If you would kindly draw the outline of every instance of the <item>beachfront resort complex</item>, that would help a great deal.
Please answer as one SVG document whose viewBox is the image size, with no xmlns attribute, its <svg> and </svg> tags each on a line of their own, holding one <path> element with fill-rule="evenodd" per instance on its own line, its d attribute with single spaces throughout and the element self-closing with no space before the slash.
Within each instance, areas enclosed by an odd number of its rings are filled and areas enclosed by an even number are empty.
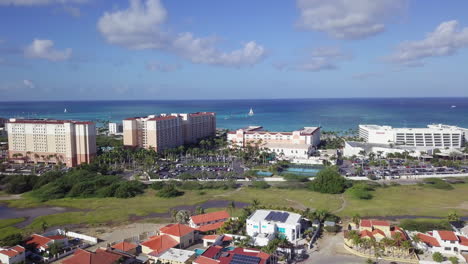
<svg viewBox="0 0 468 264">
<path fill-rule="evenodd" d="M 215 136 L 216 132 L 216 114 L 212 112 L 198 112 L 196 113 L 170 114 L 150 115 L 146 117 L 136 117 L 128 118 L 123 121 L 124 145 L 130 147 L 137 147 L 149 149 L 152 148 L 157 152 L 187 144 L 195 143 L 199 140 L 206 137 Z"/>
<path fill-rule="evenodd" d="M 90 163 L 96 155 L 96 128 L 94 122 L 89 122 L 65 120 L 46 120 L 10 119 L 7 124 L 8 138 L 8 154 L 10 159 L 14 160 L 49 163 L 62 163 L 69 167 L 72 167 L 84 163 Z"/>
<path fill-rule="evenodd" d="M 231 147 L 245 147 L 249 145 L 254 146 L 256 145 L 261 148 L 269 150 L 274 153 L 279 157 L 283 157 L 289 159 L 307 159 L 320 142 L 320 127 L 308 127 L 290 132 L 276 132 L 264 131 L 261 126 L 249 126 L 249 127 L 228 132 L 227 139 Z"/>
</svg>

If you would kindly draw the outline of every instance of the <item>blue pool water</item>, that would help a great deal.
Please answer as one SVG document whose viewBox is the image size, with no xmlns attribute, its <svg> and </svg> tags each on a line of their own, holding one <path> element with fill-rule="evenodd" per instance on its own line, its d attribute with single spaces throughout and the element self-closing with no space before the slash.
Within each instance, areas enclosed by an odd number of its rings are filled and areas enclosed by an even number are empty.
<svg viewBox="0 0 468 264">
<path fill-rule="evenodd" d="M 265 177 L 269 177 L 273 175 L 273 173 L 265 171 L 259 171 L 256 173 L 258 176 Z"/>
<path fill-rule="evenodd" d="M 202 253 L 206 250 L 204 249 L 196 249 L 194 250 L 196 255 L 199 256 L 202 254 L 204 254 Z"/>
<path fill-rule="evenodd" d="M 289 173 L 306 176 L 314 176 L 322 169 L 318 168 L 307 168 L 293 167 L 289 167 L 282 172 L 285 173 Z"/>
</svg>

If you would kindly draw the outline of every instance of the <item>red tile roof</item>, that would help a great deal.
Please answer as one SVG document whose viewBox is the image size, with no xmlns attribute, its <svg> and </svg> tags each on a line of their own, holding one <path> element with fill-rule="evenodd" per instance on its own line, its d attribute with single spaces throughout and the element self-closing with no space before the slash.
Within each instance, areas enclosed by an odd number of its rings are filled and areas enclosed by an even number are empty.
<svg viewBox="0 0 468 264">
<path fill-rule="evenodd" d="M 25 250 L 24 248 L 18 245 L 7 249 L 1 250 L 0 253 L 1 254 L 8 256 L 10 258 L 14 257 L 24 252 Z"/>
<path fill-rule="evenodd" d="M 217 235 L 206 235 L 201 239 L 206 240 L 214 240 L 219 236 Z"/>
<path fill-rule="evenodd" d="M 156 117 L 148 119 L 150 121 L 158 121 L 167 120 L 179 118 L 176 116 L 159 116 L 157 117 Z"/>
<path fill-rule="evenodd" d="M 363 237 L 373 237 L 373 236 L 372 232 L 371 232 L 367 230 L 364 230 L 360 232 L 360 236 Z"/>
<path fill-rule="evenodd" d="M 192 216 L 191 215 L 191 220 L 197 225 L 214 221 L 217 221 L 227 219 L 230 217 L 229 213 L 225 211 L 217 211 L 215 212 L 214 212 L 203 214 Z"/>
<path fill-rule="evenodd" d="M 11 249 L 21 253 L 24 252 L 25 252 L 25 248 L 21 246 L 17 245 L 16 246 L 9 248 Z"/>
<path fill-rule="evenodd" d="M 440 245 L 436 238 L 435 238 L 431 236 L 419 233 L 417 235 L 421 241 L 425 243 L 434 247 L 440 247 Z"/>
<path fill-rule="evenodd" d="M 176 240 L 167 235 L 159 235 L 161 236 L 156 236 L 151 238 L 151 239 L 144 242 L 140 245 L 150 248 L 154 252 L 157 254 L 160 254 L 169 249 L 170 248 L 174 247 L 179 244 Z"/>
<path fill-rule="evenodd" d="M 134 249 L 139 245 L 136 245 L 136 244 L 123 241 L 123 242 L 118 243 L 112 246 L 112 248 L 120 250 L 126 252 Z"/>
<path fill-rule="evenodd" d="M 121 257 L 121 255 L 110 252 L 103 250 L 98 250 L 95 252 L 91 252 L 81 249 L 77 249 L 74 253 L 72 257 L 63 261 L 62 260 L 62 264 L 112 264 L 116 263 Z"/>
<path fill-rule="evenodd" d="M 437 231 L 442 240 L 454 241 L 458 241 L 458 239 L 456 235 L 455 235 L 453 231 Z"/>
<path fill-rule="evenodd" d="M 458 236 L 460 242 L 459 243 L 464 246 L 468 246 L 468 238 L 463 236 Z"/>
<path fill-rule="evenodd" d="M 194 260 L 193 263 L 200 264 L 218 264 L 219 262 L 220 261 L 216 260 L 203 256 L 200 256 Z"/>
<path fill-rule="evenodd" d="M 230 236 L 224 235 L 223 239 L 221 240 L 224 241 L 231 241 L 234 239 Z"/>
<path fill-rule="evenodd" d="M 375 229 L 372 231 L 372 235 L 376 235 L 379 234 L 385 237 L 386 237 L 385 233 L 381 230 L 379 229 Z"/>
<path fill-rule="evenodd" d="M 362 219 L 360 222 L 360 226 L 363 227 L 372 227 L 372 222 L 373 221 L 369 220 Z"/>
<path fill-rule="evenodd" d="M 180 224 L 170 224 L 160 228 L 160 232 L 163 234 L 173 235 L 174 236 L 178 237 L 182 237 L 192 232 L 194 232 L 195 229 L 192 228 L 186 225 Z"/>
<path fill-rule="evenodd" d="M 24 243 L 29 246 L 33 246 L 38 249 L 41 247 L 46 247 L 46 246 L 49 242 L 54 241 L 51 239 L 40 235 L 34 234 Z"/>
<path fill-rule="evenodd" d="M 216 230 L 222 227 L 224 223 L 225 222 L 219 222 L 215 223 L 206 225 L 203 225 L 195 229 L 201 232 L 206 232 Z"/>
<path fill-rule="evenodd" d="M 390 226 L 390 223 L 386 221 L 374 220 L 370 221 L 372 222 L 372 225 L 383 226 Z"/>
<path fill-rule="evenodd" d="M 223 248 L 220 246 L 210 246 L 209 248 L 205 250 L 202 254 L 202 256 L 204 256 L 208 258 L 214 258 Z"/>
</svg>

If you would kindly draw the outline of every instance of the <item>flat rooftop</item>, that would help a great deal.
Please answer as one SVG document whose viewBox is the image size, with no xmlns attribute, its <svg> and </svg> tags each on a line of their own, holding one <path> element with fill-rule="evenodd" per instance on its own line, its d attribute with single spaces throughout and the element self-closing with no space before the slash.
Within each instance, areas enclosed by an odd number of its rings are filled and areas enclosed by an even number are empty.
<svg viewBox="0 0 468 264">
<path fill-rule="evenodd" d="M 249 217 L 249 221 L 250 220 L 258 222 L 263 221 L 289 224 L 290 225 L 294 225 L 300 222 L 301 216 L 301 215 L 284 211 L 270 210 L 257 210 Z"/>
<path fill-rule="evenodd" d="M 158 257 L 159 258 L 163 260 L 167 260 L 179 262 L 183 263 L 185 262 L 192 257 L 195 253 L 195 251 L 183 250 L 175 248 L 170 248 Z"/>
</svg>

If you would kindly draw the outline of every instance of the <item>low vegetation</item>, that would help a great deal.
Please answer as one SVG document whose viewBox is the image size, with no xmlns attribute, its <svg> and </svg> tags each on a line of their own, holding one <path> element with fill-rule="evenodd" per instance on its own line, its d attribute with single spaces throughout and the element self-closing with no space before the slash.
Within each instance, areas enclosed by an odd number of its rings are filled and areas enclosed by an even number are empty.
<svg viewBox="0 0 468 264">
<path fill-rule="evenodd" d="M 412 231 L 418 231 L 424 233 L 434 230 L 451 230 L 451 226 L 447 220 L 427 219 L 406 219 L 401 221 L 400 226 L 404 229 Z"/>
<path fill-rule="evenodd" d="M 349 187 L 353 184 L 347 180 L 342 176 L 341 176 L 336 167 L 327 167 L 322 170 L 318 172 L 315 178 L 309 185 L 310 190 L 321 193 L 336 194 L 342 193 Z"/>
</svg>

